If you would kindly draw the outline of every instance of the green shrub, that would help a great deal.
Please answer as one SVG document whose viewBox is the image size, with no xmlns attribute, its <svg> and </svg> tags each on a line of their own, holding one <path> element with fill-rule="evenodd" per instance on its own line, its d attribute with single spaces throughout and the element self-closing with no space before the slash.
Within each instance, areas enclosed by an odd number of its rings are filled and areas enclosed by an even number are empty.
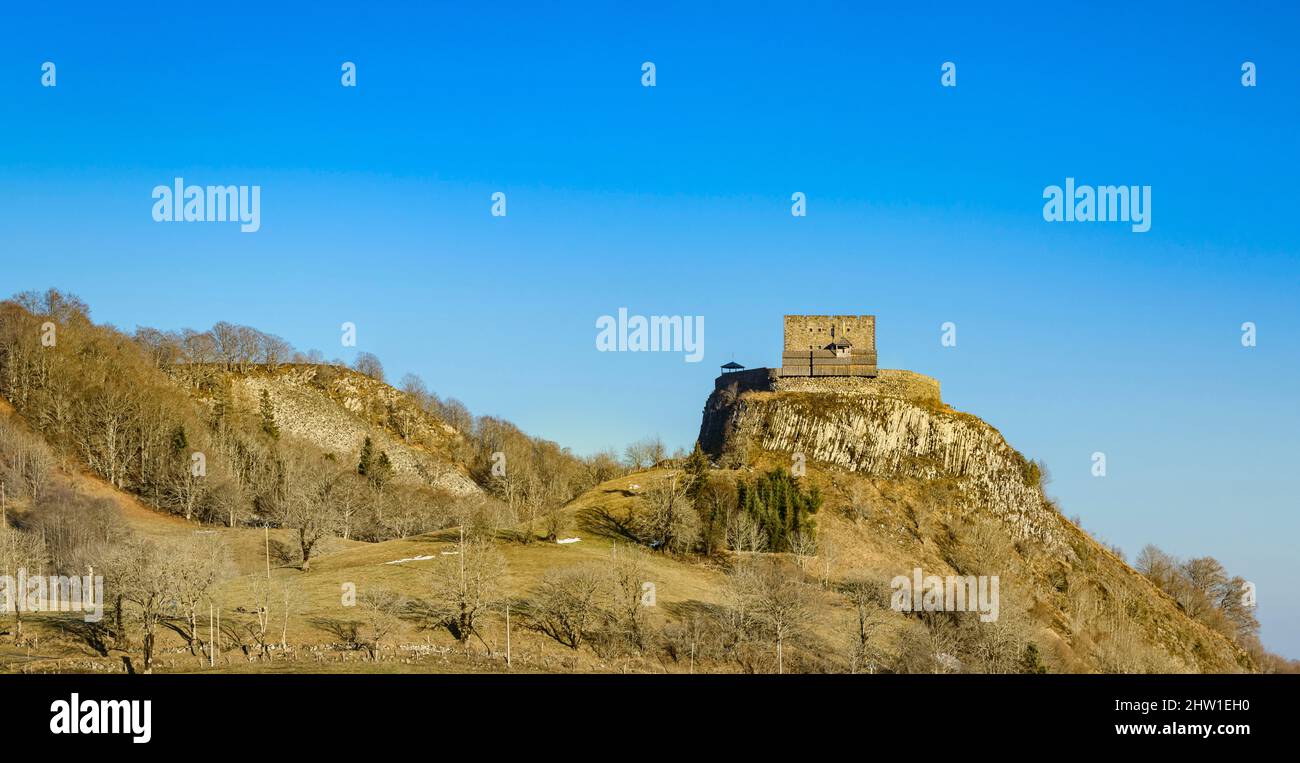
<svg viewBox="0 0 1300 763">
<path fill-rule="evenodd" d="M 814 516 L 823 503 L 823 497 L 815 485 L 805 492 L 799 480 L 783 468 L 779 467 L 758 477 L 752 482 L 741 481 L 738 486 L 738 498 L 739 510 L 746 513 L 756 522 L 767 539 L 767 549 L 774 551 L 789 551 L 792 539 L 798 536 L 811 537 L 815 532 Z"/>
</svg>

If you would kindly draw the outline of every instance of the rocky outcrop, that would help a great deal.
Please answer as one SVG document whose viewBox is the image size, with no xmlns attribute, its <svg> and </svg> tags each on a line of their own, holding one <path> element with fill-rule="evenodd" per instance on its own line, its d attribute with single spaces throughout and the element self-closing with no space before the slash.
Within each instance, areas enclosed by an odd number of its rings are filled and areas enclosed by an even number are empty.
<svg viewBox="0 0 1300 763">
<path fill-rule="evenodd" d="M 268 392 L 277 425 L 284 434 L 309 442 L 326 452 L 351 460 L 357 458 L 367 435 L 371 438 L 375 450 L 387 453 L 398 480 L 420 482 L 456 495 L 472 495 L 482 491 L 454 460 L 454 451 L 462 436 L 455 428 L 421 411 L 398 390 L 356 372 L 326 366 L 284 366 L 275 371 L 230 375 L 231 400 L 239 410 L 257 413 L 262 392 Z"/>
<path fill-rule="evenodd" d="M 809 471 L 834 485 L 837 473 L 858 475 L 872 484 L 876 495 L 891 493 L 890 504 L 904 507 L 899 516 L 881 508 L 870 526 L 871 538 L 884 539 L 872 551 L 903 569 L 949 542 L 953 519 L 994 520 L 1017 550 L 1014 557 L 997 557 L 1007 578 L 1022 584 L 1022 600 L 1040 625 L 1056 635 L 1063 660 L 1075 670 L 1224 672 L 1253 669 L 1250 657 L 1228 638 L 1186 614 L 1173 599 L 1125 564 L 1124 560 L 1064 518 L 1041 490 L 1039 469 L 1008 444 L 996 429 L 974 416 L 950 409 L 928 393 L 927 377 L 894 376 L 898 384 L 863 384 L 858 380 L 837 380 L 844 390 L 813 377 L 816 391 L 794 391 L 766 369 L 720 377 L 705 406 L 699 437 L 700 446 L 723 468 L 743 469 L 775 460 L 793 464 L 800 453 Z M 914 518 L 927 512 L 936 500 L 943 519 L 926 529 Z M 1096 621 L 1102 611 L 1109 620 Z"/>
<path fill-rule="evenodd" d="M 1033 538 L 1053 549 L 1066 549 L 1056 513 L 1045 499 L 1036 480 L 1036 470 L 990 426 L 975 417 L 953 411 L 928 398 L 917 399 L 880 393 L 848 392 L 779 392 L 745 391 L 729 386 L 716 389 L 706 404 L 699 438 L 702 448 L 725 465 L 738 467 L 760 452 L 800 454 L 810 462 L 881 478 L 952 479 L 969 509 L 985 511 L 1005 522 L 1013 538 Z"/>
</svg>

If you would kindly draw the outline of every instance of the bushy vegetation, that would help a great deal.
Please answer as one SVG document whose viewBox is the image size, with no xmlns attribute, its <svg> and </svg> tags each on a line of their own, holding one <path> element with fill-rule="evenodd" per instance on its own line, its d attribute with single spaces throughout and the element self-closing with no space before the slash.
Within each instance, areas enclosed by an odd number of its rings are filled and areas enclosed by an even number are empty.
<svg viewBox="0 0 1300 763">
<path fill-rule="evenodd" d="M 709 460 L 697 442 L 690 456 L 676 458 L 667 477 L 649 486 L 643 495 L 642 508 L 632 520 L 630 528 L 637 541 L 657 550 L 675 553 L 712 555 L 725 551 L 793 553 L 803 555 L 815 550 L 815 515 L 824 501 L 817 486 L 805 487 L 802 481 L 783 468 L 777 468 L 746 480 L 713 473 Z"/>
<path fill-rule="evenodd" d="M 1260 624 L 1254 614 L 1255 603 L 1253 585 L 1240 576 L 1232 576 L 1220 562 L 1212 557 L 1200 557 L 1182 561 L 1151 545 L 1146 545 L 1135 560 L 1135 568 L 1158 588 L 1172 597 L 1186 614 L 1232 640 L 1250 653 L 1257 664 L 1282 669 L 1284 662 L 1264 651 L 1258 637 Z"/>
</svg>

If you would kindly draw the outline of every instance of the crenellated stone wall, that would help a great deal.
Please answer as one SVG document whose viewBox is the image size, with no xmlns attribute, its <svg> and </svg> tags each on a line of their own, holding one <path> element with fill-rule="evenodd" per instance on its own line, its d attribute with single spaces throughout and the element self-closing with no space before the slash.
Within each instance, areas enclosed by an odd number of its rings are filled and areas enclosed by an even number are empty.
<svg viewBox="0 0 1300 763">
<path fill-rule="evenodd" d="M 736 392 L 751 391 L 772 391 L 779 376 L 777 369 L 762 367 L 722 374 L 715 379 L 715 391 L 730 387 L 734 388 Z"/>
</svg>

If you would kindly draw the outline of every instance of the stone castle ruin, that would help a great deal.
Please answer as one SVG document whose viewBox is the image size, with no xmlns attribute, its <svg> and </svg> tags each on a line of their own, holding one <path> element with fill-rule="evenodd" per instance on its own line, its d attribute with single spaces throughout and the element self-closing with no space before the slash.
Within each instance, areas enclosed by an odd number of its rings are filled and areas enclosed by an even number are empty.
<svg viewBox="0 0 1300 763">
<path fill-rule="evenodd" d="M 886 396 L 940 402 L 940 386 L 936 379 L 909 371 L 877 368 L 875 315 L 784 315 L 784 340 L 780 367 L 747 369 L 738 363 L 730 362 L 722 366 L 722 374 L 715 380 L 715 390 L 730 388 L 737 394 L 747 391 L 814 392 Z"/>
<path fill-rule="evenodd" d="M 843 315 L 827 316 L 805 315 L 785 315 L 784 320 L 784 342 L 780 375 L 784 377 L 873 377 L 877 376 L 877 360 L 875 338 L 875 315 Z"/>
</svg>

